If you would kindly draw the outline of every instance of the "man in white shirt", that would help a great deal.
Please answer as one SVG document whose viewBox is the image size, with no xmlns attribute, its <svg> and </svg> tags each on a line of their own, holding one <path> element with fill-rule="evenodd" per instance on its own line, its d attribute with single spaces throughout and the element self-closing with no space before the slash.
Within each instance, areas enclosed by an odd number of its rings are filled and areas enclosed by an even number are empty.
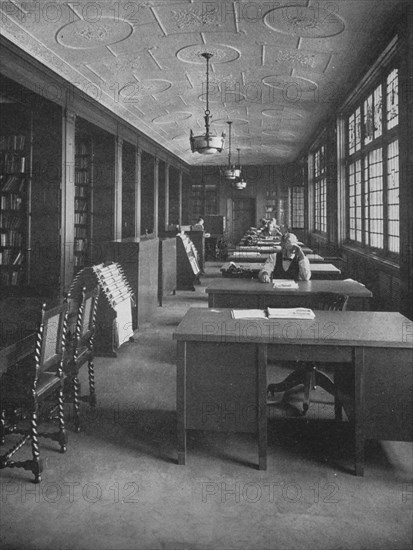
<svg viewBox="0 0 413 550">
<path fill-rule="evenodd" d="M 311 279 L 311 269 L 309 261 L 300 247 L 296 235 L 289 233 L 287 238 L 282 243 L 282 248 L 281 252 L 270 254 L 265 263 L 263 268 L 259 273 L 258 277 L 261 282 L 268 283 L 273 279 L 286 279 L 301 280 L 306 281 Z"/>
</svg>

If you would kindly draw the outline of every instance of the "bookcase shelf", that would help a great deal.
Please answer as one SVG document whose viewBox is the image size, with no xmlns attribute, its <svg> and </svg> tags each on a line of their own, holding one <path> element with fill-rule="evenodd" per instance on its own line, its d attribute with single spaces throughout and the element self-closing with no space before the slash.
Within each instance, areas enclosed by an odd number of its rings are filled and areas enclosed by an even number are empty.
<svg viewBox="0 0 413 550">
<path fill-rule="evenodd" d="M 28 159 L 29 154 L 27 134 L 17 133 L 16 134 L 0 135 L 0 287 L 21 286 L 24 282 L 26 258 L 24 253 L 27 246 L 27 199 L 30 176 L 27 172 L 29 165 Z"/>
<path fill-rule="evenodd" d="M 75 188 L 74 233 L 74 275 L 89 264 L 88 251 L 88 247 L 90 242 L 91 236 L 92 193 L 93 189 L 93 161 L 92 138 L 86 135 L 77 134 L 75 140 Z"/>
</svg>

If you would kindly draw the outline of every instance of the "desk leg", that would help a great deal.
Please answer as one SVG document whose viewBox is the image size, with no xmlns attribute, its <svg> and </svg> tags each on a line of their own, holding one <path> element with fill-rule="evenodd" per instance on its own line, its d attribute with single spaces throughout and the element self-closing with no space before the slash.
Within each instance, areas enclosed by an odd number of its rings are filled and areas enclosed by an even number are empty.
<svg viewBox="0 0 413 550">
<path fill-rule="evenodd" d="M 364 447 L 365 443 L 364 432 L 364 390 L 363 386 L 364 372 L 364 348 L 355 348 L 354 356 L 355 360 L 355 472 L 356 476 L 364 476 Z"/>
<path fill-rule="evenodd" d="M 267 385 L 266 377 L 267 357 L 267 344 L 263 344 L 258 346 L 257 369 L 257 383 L 258 405 L 257 417 L 258 425 L 258 440 L 259 462 L 259 470 L 267 470 L 267 413 L 266 409 L 267 393 L 266 389 Z"/>
<path fill-rule="evenodd" d="M 178 465 L 185 465 L 186 459 L 186 342 L 178 341 L 177 344 L 177 427 L 178 449 Z"/>
</svg>

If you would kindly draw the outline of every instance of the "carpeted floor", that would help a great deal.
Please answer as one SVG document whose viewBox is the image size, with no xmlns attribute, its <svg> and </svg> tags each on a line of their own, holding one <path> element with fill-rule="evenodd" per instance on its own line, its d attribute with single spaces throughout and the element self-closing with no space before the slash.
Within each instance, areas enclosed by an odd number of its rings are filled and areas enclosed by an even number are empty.
<svg viewBox="0 0 413 550">
<path fill-rule="evenodd" d="M 53 442 L 42 440 L 41 452 L 46 464 L 42 484 L 34 485 L 29 472 L 7 469 L 1 471 L 1 525 L 0 540 L 2 549 L 161 549 L 165 550 L 202 549 L 306 549 L 348 549 L 395 550 L 412 548 L 412 444 L 373 442 L 367 443 L 365 476 L 359 479 L 352 474 L 353 439 L 350 430 L 331 421 L 333 417 L 332 398 L 321 391 L 317 394 L 306 419 L 298 415 L 299 394 L 269 406 L 269 451 L 267 472 L 256 470 L 257 450 L 255 438 L 247 434 L 189 433 L 187 466 L 177 466 L 175 396 L 176 392 L 175 345 L 171 335 L 189 306 L 207 307 L 206 285 L 217 272 L 217 265 L 209 263 L 200 286 L 193 292 L 182 292 L 166 297 L 153 322 L 140 328 L 134 343 L 124 344 L 116 358 L 96 358 L 97 409 L 92 411 L 86 402 L 82 403 L 82 433 L 69 432 L 68 453 L 59 455 Z M 280 378 L 280 369 L 275 365 L 269 365 L 268 382 Z M 83 393 L 87 391 L 86 372 L 80 373 Z M 71 412 L 68 404 L 67 414 L 70 427 Z"/>
</svg>

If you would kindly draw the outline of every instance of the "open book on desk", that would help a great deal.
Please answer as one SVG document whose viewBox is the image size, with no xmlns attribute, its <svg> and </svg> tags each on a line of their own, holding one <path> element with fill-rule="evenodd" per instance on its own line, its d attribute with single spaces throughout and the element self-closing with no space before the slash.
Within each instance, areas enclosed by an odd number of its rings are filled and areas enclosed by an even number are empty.
<svg viewBox="0 0 413 550">
<path fill-rule="evenodd" d="M 299 289 L 298 284 L 296 281 L 287 279 L 273 279 L 272 284 L 273 284 L 273 288 L 294 289 Z"/>
<path fill-rule="evenodd" d="M 238 309 L 230 311 L 233 319 L 307 319 L 311 320 L 315 318 L 314 312 L 308 308 L 269 308 L 269 307 L 264 310 L 258 309 Z"/>
</svg>

